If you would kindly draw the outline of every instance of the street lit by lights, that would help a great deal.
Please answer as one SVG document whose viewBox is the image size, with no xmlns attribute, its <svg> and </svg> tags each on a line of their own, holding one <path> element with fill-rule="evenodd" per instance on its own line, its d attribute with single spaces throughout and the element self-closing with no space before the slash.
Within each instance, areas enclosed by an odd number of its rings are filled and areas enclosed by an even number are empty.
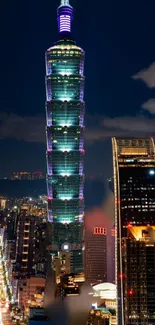
<svg viewBox="0 0 155 325">
<path fill-rule="evenodd" d="M 0 325 L 4 325 L 2 318 L 2 313 L 0 309 Z"/>
<path fill-rule="evenodd" d="M 8 313 L 9 311 L 9 299 L 8 297 L 6 283 L 5 285 L 4 271 L 3 267 L 2 262 L 4 263 L 4 267 L 6 268 L 6 264 L 4 258 L 5 257 L 1 257 L 0 262 L 0 297 L 1 295 L 0 303 L 0 325 L 4 325 L 6 324 L 5 321 L 3 323 L 3 316 L 6 317 Z M 7 273 L 5 268 L 5 271 L 6 281 L 8 281 L 8 271 Z M 6 313 L 6 316 L 5 315 Z"/>
</svg>

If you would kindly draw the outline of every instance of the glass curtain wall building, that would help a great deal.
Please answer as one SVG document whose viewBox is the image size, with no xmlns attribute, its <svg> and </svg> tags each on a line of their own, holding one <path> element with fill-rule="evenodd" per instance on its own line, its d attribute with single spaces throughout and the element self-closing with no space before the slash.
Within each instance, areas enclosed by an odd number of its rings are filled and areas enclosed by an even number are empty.
<svg viewBox="0 0 155 325">
<path fill-rule="evenodd" d="M 124 242 L 124 246 L 123 253 L 126 257 L 124 260 L 124 276 L 127 280 L 124 287 L 125 298 L 125 324 L 132 325 L 136 324 L 141 325 L 155 324 L 155 226 L 133 226 L 128 228 L 128 235 Z"/>
<path fill-rule="evenodd" d="M 128 319 L 125 319 L 125 315 L 127 315 L 128 303 L 132 296 L 135 306 L 137 299 L 144 299 L 139 291 L 138 293 L 138 285 L 133 283 L 133 278 L 130 273 L 135 272 L 134 268 L 127 270 L 126 267 L 130 267 L 130 263 L 126 264 L 128 258 L 127 254 L 131 251 L 125 249 L 126 245 L 126 240 L 129 236 L 131 245 L 132 246 L 136 239 L 127 231 L 132 227 L 149 226 L 155 226 L 155 148 L 153 138 L 145 139 L 120 139 L 112 138 L 113 152 L 114 182 L 115 208 L 115 225 L 116 229 L 115 252 L 116 281 L 117 287 L 117 299 L 118 303 L 117 310 L 117 325 L 132 324 L 142 324 L 141 320 L 142 315 L 138 314 L 136 321 L 134 310 L 132 310 L 132 313 L 128 312 Z M 133 249 L 131 248 L 133 256 L 135 253 L 135 260 L 137 257 L 136 250 L 134 254 Z M 132 289 L 128 291 L 126 284 Z M 143 317 L 146 318 L 146 308 Z M 153 302 L 155 309 L 155 299 Z M 145 289 L 145 293 L 147 296 L 147 292 Z M 135 294 L 131 295 L 132 291 Z"/>
<path fill-rule="evenodd" d="M 52 224 L 52 254 L 57 256 L 59 251 L 69 251 L 71 254 L 71 271 L 80 273 L 83 269 L 82 246 L 83 230 L 84 208 L 84 199 L 83 195 L 84 177 L 83 171 L 84 159 L 84 112 L 85 108 L 84 97 L 84 60 L 85 52 L 79 47 L 78 47 L 71 37 L 71 24 L 73 17 L 73 9 L 69 3 L 69 0 L 61 0 L 61 4 L 58 8 L 57 13 L 58 28 L 60 37 L 58 42 L 46 51 L 46 109 L 47 131 L 47 170 L 48 208 L 48 219 Z"/>
</svg>

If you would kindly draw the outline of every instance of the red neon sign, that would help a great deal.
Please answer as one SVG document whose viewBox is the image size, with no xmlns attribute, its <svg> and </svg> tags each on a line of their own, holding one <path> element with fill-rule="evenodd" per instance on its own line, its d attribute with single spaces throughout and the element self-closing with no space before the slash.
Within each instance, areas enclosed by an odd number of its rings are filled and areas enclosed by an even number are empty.
<svg viewBox="0 0 155 325">
<path fill-rule="evenodd" d="M 94 227 L 94 231 L 93 234 L 96 235 L 107 235 L 107 229 L 102 227 Z"/>
<path fill-rule="evenodd" d="M 111 234 L 112 236 L 116 236 L 116 229 L 112 228 L 111 230 Z"/>
</svg>

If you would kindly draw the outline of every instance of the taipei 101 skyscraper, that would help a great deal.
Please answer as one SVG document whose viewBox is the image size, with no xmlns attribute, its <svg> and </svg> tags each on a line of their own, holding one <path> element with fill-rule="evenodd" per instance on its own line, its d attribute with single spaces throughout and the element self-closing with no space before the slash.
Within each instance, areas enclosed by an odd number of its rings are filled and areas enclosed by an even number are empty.
<svg viewBox="0 0 155 325">
<path fill-rule="evenodd" d="M 48 200 L 48 219 L 51 224 L 52 232 L 52 238 L 51 253 L 54 260 L 67 254 L 71 272 L 78 273 L 83 271 L 83 233 L 84 211 L 84 199 L 83 195 L 84 177 L 83 171 L 84 159 L 84 112 L 85 108 L 84 97 L 84 52 L 81 48 L 77 46 L 71 36 L 71 25 L 73 18 L 73 9 L 68 0 L 61 0 L 61 3 L 57 10 L 57 16 L 59 36 L 59 41 L 46 51 L 46 107 L 47 133 L 47 178 Z"/>
</svg>

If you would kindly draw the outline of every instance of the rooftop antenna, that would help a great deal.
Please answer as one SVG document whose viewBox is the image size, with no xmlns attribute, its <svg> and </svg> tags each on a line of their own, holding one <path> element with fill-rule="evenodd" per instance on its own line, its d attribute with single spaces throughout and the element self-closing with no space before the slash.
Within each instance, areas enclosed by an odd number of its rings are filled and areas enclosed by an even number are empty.
<svg viewBox="0 0 155 325">
<path fill-rule="evenodd" d="M 69 5 L 69 0 L 61 0 L 61 6 L 64 6 Z"/>
</svg>

